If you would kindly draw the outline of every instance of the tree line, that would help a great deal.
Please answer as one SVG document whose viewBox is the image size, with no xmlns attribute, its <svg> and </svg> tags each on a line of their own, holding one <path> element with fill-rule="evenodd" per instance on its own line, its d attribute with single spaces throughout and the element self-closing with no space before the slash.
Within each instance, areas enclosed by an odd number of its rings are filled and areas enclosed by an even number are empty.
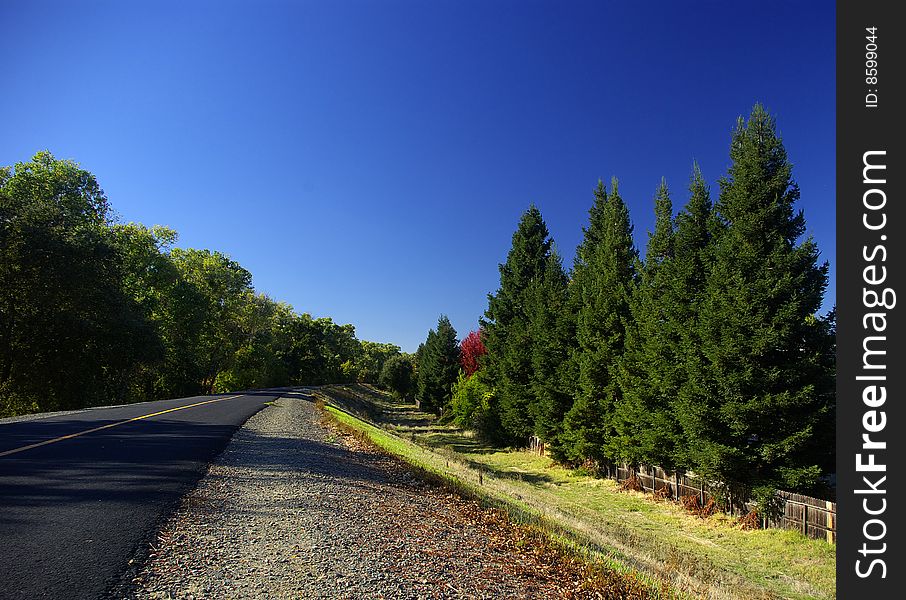
<svg viewBox="0 0 906 600">
<path fill-rule="evenodd" d="M 450 346 L 449 322 L 442 319 L 418 355 L 421 402 L 502 445 L 526 446 L 531 435 L 543 439 L 556 460 L 602 468 L 617 464 L 646 464 L 693 471 L 719 484 L 736 499 L 753 497 L 767 508 L 776 488 L 814 493 L 822 476 L 834 470 L 835 404 L 835 311 L 819 316 L 827 281 L 828 263 L 819 264 L 818 246 L 805 233 L 804 214 L 795 207 L 800 193 L 773 117 L 757 104 L 747 119 L 739 118 L 731 137 L 729 171 L 721 178 L 715 202 L 698 165 L 693 166 L 685 206 L 675 215 L 671 191 L 662 179 L 654 194 L 655 225 L 642 258 L 633 243 L 633 226 L 616 178 L 607 186 L 599 181 L 572 267 L 567 273 L 539 210 L 533 205 L 522 215 L 505 262 L 499 266 L 500 284 L 479 324 L 485 352 L 474 375 L 445 368 L 457 358 Z"/>
<path fill-rule="evenodd" d="M 357 340 L 354 326 L 295 312 L 292 307 L 253 290 L 251 273 L 220 251 L 176 248 L 177 232 L 165 227 L 116 222 L 109 201 L 94 176 L 71 161 L 55 159 L 49 152 L 39 152 L 30 161 L 0 168 L 0 416 L 266 387 L 358 381 L 377 383 L 386 360 L 400 354 L 399 346 Z"/>
</svg>

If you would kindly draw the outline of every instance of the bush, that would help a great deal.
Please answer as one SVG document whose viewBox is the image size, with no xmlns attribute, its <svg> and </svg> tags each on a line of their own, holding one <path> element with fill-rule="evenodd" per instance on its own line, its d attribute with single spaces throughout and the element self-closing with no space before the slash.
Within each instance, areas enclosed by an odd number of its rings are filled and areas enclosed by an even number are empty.
<svg viewBox="0 0 906 600">
<path fill-rule="evenodd" d="M 481 424 L 489 410 L 489 403 L 492 396 L 492 391 L 481 379 L 478 375 L 467 376 L 462 372 L 452 388 L 452 397 L 449 407 L 449 411 L 455 424 L 462 427 L 476 429 L 482 429 Z"/>
</svg>

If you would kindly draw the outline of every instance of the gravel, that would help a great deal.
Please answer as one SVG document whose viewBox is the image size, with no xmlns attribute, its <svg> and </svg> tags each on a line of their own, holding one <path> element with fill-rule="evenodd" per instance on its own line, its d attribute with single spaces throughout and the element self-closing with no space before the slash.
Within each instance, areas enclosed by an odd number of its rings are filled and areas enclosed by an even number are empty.
<svg viewBox="0 0 906 600">
<path fill-rule="evenodd" d="M 320 422 L 321 416 L 310 400 L 283 398 L 252 417 L 162 528 L 145 561 L 137 567 L 127 597 L 143 599 L 196 598 L 516 598 L 563 597 L 565 577 L 571 589 L 578 585 L 579 574 L 558 572 L 557 558 L 514 539 L 516 529 L 495 512 L 416 479 L 405 465 Z"/>
</svg>

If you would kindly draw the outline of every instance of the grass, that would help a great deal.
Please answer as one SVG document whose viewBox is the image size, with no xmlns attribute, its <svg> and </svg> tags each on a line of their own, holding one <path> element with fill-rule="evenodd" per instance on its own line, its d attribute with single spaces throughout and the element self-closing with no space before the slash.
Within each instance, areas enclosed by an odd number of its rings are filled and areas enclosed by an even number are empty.
<svg viewBox="0 0 906 600">
<path fill-rule="evenodd" d="M 331 386 L 321 391 L 331 405 L 326 408 L 335 419 L 359 431 L 383 449 L 465 493 L 503 507 L 518 520 L 538 524 L 554 539 L 614 568 L 644 573 L 655 586 L 668 581 L 670 588 L 694 597 L 755 599 L 762 598 L 835 598 L 835 546 L 823 541 L 809 539 L 794 530 L 741 530 L 734 518 L 720 514 L 704 519 L 690 515 L 674 502 L 658 502 L 649 494 L 619 491 L 613 480 L 599 479 L 557 465 L 548 458 L 524 451 L 502 450 L 486 445 L 469 432 L 438 424 L 431 416 L 419 412 L 414 405 L 395 402 L 391 397 L 367 386 Z"/>
<path fill-rule="evenodd" d="M 518 545 L 530 543 L 535 551 L 542 550 L 560 556 L 560 562 L 579 562 L 584 582 L 582 588 L 592 597 L 649 600 L 688 600 L 688 595 L 671 590 L 663 580 L 651 577 L 646 573 L 629 568 L 625 564 L 592 549 L 572 533 L 532 513 L 528 507 L 509 499 L 487 494 L 481 484 L 477 485 L 452 467 L 447 458 L 443 459 L 444 466 L 439 467 L 434 453 L 409 440 L 404 439 L 335 407 L 319 402 L 319 407 L 330 421 L 345 431 L 355 434 L 388 453 L 404 460 L 424 479 L 447 486 L 465 497 L 477 499 L 494 508 L 503 509 L 510 521 L 517 524 L 519 533 Z"/>
</svg>

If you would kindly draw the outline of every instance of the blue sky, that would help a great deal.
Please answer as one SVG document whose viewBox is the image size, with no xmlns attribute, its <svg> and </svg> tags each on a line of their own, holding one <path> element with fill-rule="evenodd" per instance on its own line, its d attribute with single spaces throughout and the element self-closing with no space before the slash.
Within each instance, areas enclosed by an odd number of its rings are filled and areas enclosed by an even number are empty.
<svg viewBox="0 0 906 600">
<path fill-rule="evenodd" d="M 5 2 L 0 27 L 0 52 L 7 57 L 0 109 L 5 118 L 0 144 L 0 165 L 27 159 L 42 148 L 76 161 L 97 176 L 122 220 L 172 226 L 180 233 L 180 246 L 218 249 L 251 270 L 256 288 L 305 312 L 355 324 L 360 338 L 392 342 L 413 351 L 442 312 L 448 314 L 461 337 L 477 326 L 520 214 L 532 201 L 539 206 L 562 254 L 570 265 L 598 178 L 618 177 L 634 223 L 637 244 L 643 249 L 653 222 L 653 194 L 662 175 L 667 178 L 677 211 L 685 203 L 692 160 L 697 160 L 717 197 L 717 179 L 727 171 L 730 130 L 760 100 L 776 117 L 802 191 L 801 207 L 833 278 L 835 243 L 835 144 L 834 5 L 798 2 L 661 2 L 637 3 L 512 1 L 396 2 Z M 832 279 L 824 308 L 836 301 Z"/>
</svg>

